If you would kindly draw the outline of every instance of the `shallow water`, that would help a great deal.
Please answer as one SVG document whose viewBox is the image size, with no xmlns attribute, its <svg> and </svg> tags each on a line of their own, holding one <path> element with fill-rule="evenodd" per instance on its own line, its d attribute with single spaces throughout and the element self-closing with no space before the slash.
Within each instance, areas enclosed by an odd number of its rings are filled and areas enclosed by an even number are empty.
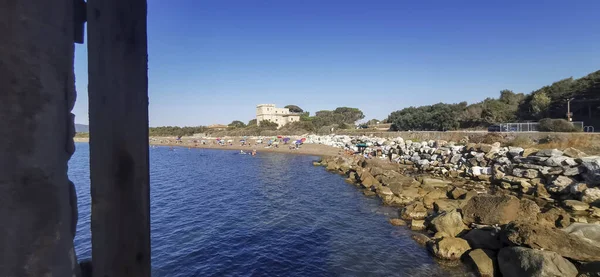
<svg viewBox="0 0 600 277">
<path fill-rule="evenodd" d="M 382 206 L 378 199 L 365 197 L 355 186 L 344 183 L 343 178 L 310 164 L 316 157 L 287 154 L 261 153 L 257 156 L 239 155 L 237 151 L 177 148 L 173 152 L 166 147 L 150 148 L 151 170 L 151 216 L 153 276 L 462 276 L 466 274 L 462 267 L 449 268 L 438 265 L 425 250 L 410 238 L 411 231 L 403 227 L 394 227 L 387 222 L 388 218 L 396 216 L 398 210 Z M 79 220 L 75 242 L 79 260 L 91 258 L 89 174 L 89 147 L 87 143 L 79 143 L 75 154 L 69 164 L 69 176 L 76 185 L 79 205 Z"/>
</svg>

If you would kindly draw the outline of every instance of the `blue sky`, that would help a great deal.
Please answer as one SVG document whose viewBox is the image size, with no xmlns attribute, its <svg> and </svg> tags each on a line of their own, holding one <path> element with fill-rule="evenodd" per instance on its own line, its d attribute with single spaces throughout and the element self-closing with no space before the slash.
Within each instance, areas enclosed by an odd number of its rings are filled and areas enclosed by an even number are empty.
<svg viewBox="0 0 600 277">
<path fill-rule="evenodd" d="M 526 93 L 557 80 L 572 76 L 577 78 L 600 69 L 600 0 L 557 1 L 477 1 L 323 0 L 172 0 L 148 0 L 150 126 L 176 125 L 189 126 L 228 123 L 234 120 L 247 121 L 255 117 L 255 106 L 264 102 L 280 105 L 295 104 L 311 112 L 345 106 L 361 108 L 368 119 L 374 118 L 383 119 L 391 112 L 405 107 L 438 103 L 477 102 L 489 97 L 497 97 L 503 88 Z M 77 123 L 87 124 L 87 54 L 85 45 L 77 45 L 75 62 L 78 99 L 74 111 Z"/>
</svg>

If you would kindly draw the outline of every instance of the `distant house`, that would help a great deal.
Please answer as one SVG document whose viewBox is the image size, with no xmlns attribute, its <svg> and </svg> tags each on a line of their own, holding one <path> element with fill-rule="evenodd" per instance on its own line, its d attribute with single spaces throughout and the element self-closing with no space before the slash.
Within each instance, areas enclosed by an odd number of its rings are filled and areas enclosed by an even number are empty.
<svg viewBox="0 0 600 277">
<path fill-rule="evenodd" d="M 207 126 L 208 129 L 214 131 L 224 130 L 228 128 L 228 126 L 226 125 L 218 124 L 215 124 Z"/>
<path fill-rule="evenodd" d="M 279 127 L 281 127 L 289 123 L 300 121 L 300 113 L 296 113 L 290 112 L 290 110 L 286 108 L 276 108 L 274 104 L 257 104 L 256 117 L 257 123 L 260 127 L 260 121 L 266 120 L 272 122 L 277 123 Z"/>
</svg>

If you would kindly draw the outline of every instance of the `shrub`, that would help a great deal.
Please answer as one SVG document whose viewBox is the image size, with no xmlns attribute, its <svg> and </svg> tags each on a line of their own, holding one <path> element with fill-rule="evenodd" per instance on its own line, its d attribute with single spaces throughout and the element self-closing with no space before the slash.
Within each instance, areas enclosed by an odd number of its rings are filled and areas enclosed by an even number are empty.
<svg viewBox="0 0 600 277">
<path fill-rule="evenodd" d="M 281 133 L 290 134 L 300 134 L 314 132 L 315 128 L 311 121 L 295 121 L 297 122 L 292 122 L 285 125 L 280 129 Z"/>
<path fill-rule="evenodd" d="M 534 142 L 529 136 L 525 135 L 518 135 L 513 140 L 506 142 L 507 146 L 530 147 L 534 144 Z"/>
<path fill-rule="evenodd" d="M 558 119 L 544 118 L 539 121 L 540 126 L 539 127 L 540 131 L 551 132 L 576 132 L 577 130 L 572 123 L 564 119 Z"/>
<path fill-rule="evenodd" d="M 260 129 L 265 130 L 277 130 L 278 126 L 279 126 L 277 123 L 266 120 L 262 120 L 259 125 Z"/>
</svg>

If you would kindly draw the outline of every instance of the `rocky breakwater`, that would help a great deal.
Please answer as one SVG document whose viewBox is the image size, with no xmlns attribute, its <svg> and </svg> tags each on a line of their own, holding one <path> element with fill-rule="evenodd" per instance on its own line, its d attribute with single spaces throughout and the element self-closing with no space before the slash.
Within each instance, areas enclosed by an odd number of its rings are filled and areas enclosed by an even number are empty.
<svg viewBox="0 0 600 277">
<path fill-rule="evenodd" d="M 414 238 L 439 259 L 469 263 L 480 276 L 598 276 L 600 269 L 600 206 L 598 186 L 600 182 L 600 157 L 587 157 L 576 149 L 556 150 L 540 150 L 482 144 L 455 145 L 441 141 L 416 143 L 400 139 L 382 140 L 375 138 L 338 138 L 331 136 L 320 141 L 330 141 L 340 147 L 351 149 L 357 142 L 370 144 L 366 152 L 382 158 L 366 158 L 364 154 L 329 157 L 314 164 L 325 166 L 327 170 L 344 175 L 347 181 L 362 189 L 365 195 L 376 195 L 387 205 L 399 207 L 398 217 L 391 220 L 393 225 L 405 225 L 416 232 Z"/>
</svg>

